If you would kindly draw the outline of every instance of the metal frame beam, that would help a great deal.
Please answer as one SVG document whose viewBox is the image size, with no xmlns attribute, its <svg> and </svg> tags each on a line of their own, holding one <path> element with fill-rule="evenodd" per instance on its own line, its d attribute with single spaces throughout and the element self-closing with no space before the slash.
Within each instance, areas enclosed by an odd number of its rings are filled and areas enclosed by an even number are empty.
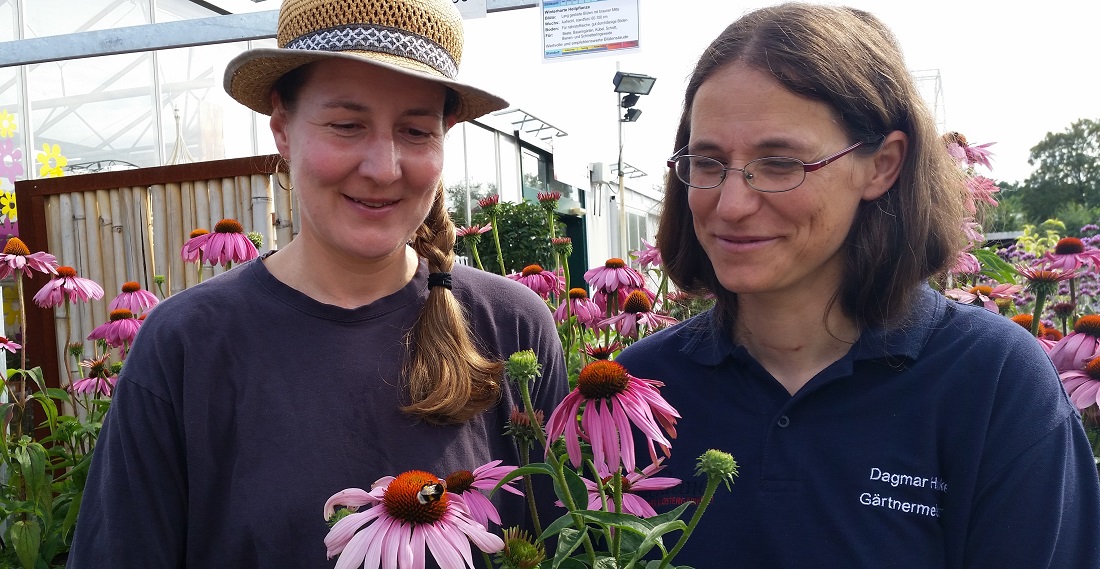
<svg viewBox="0 0 1100 569">
<path fill-rule="evenodd" d="M 262 39 L 275 37 L 278 18 L 278 10 L 272 10 L 159 23 L 0 42 L 0 68 L 90 57 Z M 486 0 L 487 13 L 517 9 L 538 7 L 538 2 L 531 0 Z"/>
</svg>

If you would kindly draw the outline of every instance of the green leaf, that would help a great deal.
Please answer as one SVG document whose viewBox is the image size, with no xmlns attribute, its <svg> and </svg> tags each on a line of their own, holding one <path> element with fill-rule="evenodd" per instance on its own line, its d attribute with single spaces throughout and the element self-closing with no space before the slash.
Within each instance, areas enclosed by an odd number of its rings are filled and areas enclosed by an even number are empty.
<svg viewBox="0 0 1100 569">
<path fill-rule="evenodd" d="M 980 248 L 972 251 L 982 267 L 981 275 L 982 274 L 991 278 L 1002 284 L 1011 283 L 1015 283 L 1018 273 L 1014 267 L 1002 259 L 993 251 L 987 248 Z"/>
<path fill-rule="evenodd" d="M 77 519 L 83 496 L 83 491 L 78 491 L 73 496 L 72 502 L 68 505 L 68 510 L 62 524 L 61 534 L 64 538 L 68 538 L 73 527 Z"/>
<path fill-rule="evenodd" d="M 586 533 L 573 528 L 563 528 L 560 533 L 557 550 L 554 561 L 552 565 L 552 569 L 560 569 L 563 563 L 577 548 L 581 543 Z"/>
<path fill-rule="evenodd" d="M 24 569 L 35 569 L 41 542 L 41 528 L 37 522 L 32 520 L 21 520 L 13 523 L 10 529 L 10 536 L 14 548 Z"/>
<path fill-rule="evenodd" d="M 574 526 L 574 520 L 572 514 L 567 513 L 555 520 L 555 521 L 545 528 L 542 534 L 539 538 L 542 541 L 544 541 L 560 532 L 564 528 Z"/>
<path fill-rule="evenodd" d="M 564 476 L 573 502 L 578 509 L 585 509 L 588 504 L 588 492 L 587 487 L 579 475 L 571 469 L 565 467 Z M 562 489 L 559 489 L 555 483 L 555 492 L 565 505 L 566 501 L 562 495 Z"/>
<path fill-rule="evenodd" d="M 618 561 L 614 557 L 606 556 L 604 557 L 598 557 L 594 565 L 593 564 L 593 569 L 618 569 L 619 565 Z"/>
<path fill-rule="evenodd" d="M 647 518 L 647 523 L 648 521 L 652 527 L 660 524 L 679 519 L 687 508 L 690 506 L 695 505 L 695 502 L 687 501 L 672 510 L 657 515 L 653 517 Z"/>
<path fill-rule="evenodd" d="M 46 413 L 46 424 L 48 424 L 51 431 L 56 430 L 58 417 L 58 410 L 56 405 L 50 397 L 41 391 L 37 391 L 32 394 L 32 398 L 37 401 Z"/>
<path fill-rule="evenodd" d="M 655 546 L 659 546 L 662 552 L 668 554 L 663 545 L 662 535 L 674 531 L 683 531 L 687 529 L 687 524 L 680 520 L 676 520 L 654 526 L 645 536 L 642 542 L 638 547 L 631 561 L 636 561 L 640 559 L 650 551 Z"/>
<path fill-rule="evenodd" d="M 551 465 L 544 463 L 533 463 L 514 470 L 503 477 L 493 489 L 493 493 L 502 486 L 512 480 L 530 474 L 545 474 L 553 476 L 555 471 Z"/>
<path fill-rule="evenodd" d="M 57 400 L 68 401 L 69 399 L 69 393 L 63 389 L 57 388 L 47 388 L 46 391 L 47 395 L 52 398 Z"/>
</svg>

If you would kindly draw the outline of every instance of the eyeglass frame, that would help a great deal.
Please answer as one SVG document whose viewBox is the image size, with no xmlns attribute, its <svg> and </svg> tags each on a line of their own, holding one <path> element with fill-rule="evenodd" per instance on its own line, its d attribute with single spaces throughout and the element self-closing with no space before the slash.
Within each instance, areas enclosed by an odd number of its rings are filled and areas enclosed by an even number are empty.
<svg viewBox="0 0 1100 569">
<path fill-rule="evenodd" d="M 727 177 L 727 173 L 732 170 L 739 171 L 748 186 L 755 191 L 766 193 L 782 193 L 794 190 L 804 182 L 807 174 L 821 169 L 865 144 L 864 141 L 858 141 L 850 146 L 836 153 L 816 162 L 808 163 L 796 158 L 784 156 L 768 156 L 755 159 L 750 161 L 740 168 L 725 165 L 719 160 L 707 156 L 688 154 L 682 155 L 678 152 L 683 152 L 687 147 L 683 148 L 667 160 L 667 165 L 680 182 L 691 188 L 702 189 L 712 189 L 722 185 Z M 797 185 L 785 190 L 766 190 L 758 188 L 751 183 L 747 170 L 753 163 L 774 159 L 780 159 L 789 160 L 800 163 L 803 168 L 803 178 Z M 722 171 L 718 182 L 711 186 L 695 186 L 684 180 L 680 175 L 675 164 L 682 158 L 702 158 L 710 160 L 722 165 Z"/>
</svg>

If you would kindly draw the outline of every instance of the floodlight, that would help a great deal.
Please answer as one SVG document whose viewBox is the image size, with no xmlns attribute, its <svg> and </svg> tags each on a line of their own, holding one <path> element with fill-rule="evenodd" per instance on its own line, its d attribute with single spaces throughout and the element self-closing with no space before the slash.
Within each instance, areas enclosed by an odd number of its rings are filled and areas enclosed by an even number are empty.
<svg viewBox="0 0 1100 569">
<path fill-rule="evenodd" d="M 628 73 L 617 71 L 613 77 L 614 91 L 618 93 L 625 93 L 641 95 L 648 95 L 652 89 L 656 79 L 647 75 L 641 74 Z"/>
<path fill-rule="evenodd" d="M 628 94 L 622 98 L 622 100 L 620 104 L 622 108 L 630 108 L 634 106 L 640 100 L 640 94 Z"/>
<path fill-rule="evenodd" d="M 636 122 L 642 113 L 641 109 L 635 108 L 628 108 L 625 113 L 621 121 L 624 122 Z"/>
</svg>

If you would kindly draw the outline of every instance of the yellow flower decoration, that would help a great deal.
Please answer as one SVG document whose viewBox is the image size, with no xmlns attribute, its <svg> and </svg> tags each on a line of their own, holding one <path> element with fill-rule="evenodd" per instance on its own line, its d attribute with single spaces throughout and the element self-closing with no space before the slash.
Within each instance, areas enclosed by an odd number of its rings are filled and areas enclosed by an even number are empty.
<svg viewBox="0 0 1100 569">
<path fill-rule="evenodd" d="M 43 151 L 36 156 L 36 160 L 42 165 L 39 172 L 39 177 L 60 177 L 64 175 L 63 169 L 67 164 L 67 158 L 61 154 L 60 145 L 43 143 Z"/>
<path fill-rule="evenodd" d="M 15 120 L 15 116 L 6 111 L 0 111 L 0 137 L 12 137 L 17 129 L 18 126 Z"/>
<path fill-rule="evenodd" d="M 16 288 L 12 286 L 0 287 L 2 293 L 4 324 L 5 331 L 19 331 L 19 303 Z M 14 337 L 14 333 L 10 332 L 3 334 L 7 337 Z"/>
<path fill-rule="evenodd" d="M 17 213 L 16 196 L 14 192 L 2 192 L 0 195 L 0 218 L 6 217 L 11 222 L 16 222 L 18 219 Z"/>
</svg>

